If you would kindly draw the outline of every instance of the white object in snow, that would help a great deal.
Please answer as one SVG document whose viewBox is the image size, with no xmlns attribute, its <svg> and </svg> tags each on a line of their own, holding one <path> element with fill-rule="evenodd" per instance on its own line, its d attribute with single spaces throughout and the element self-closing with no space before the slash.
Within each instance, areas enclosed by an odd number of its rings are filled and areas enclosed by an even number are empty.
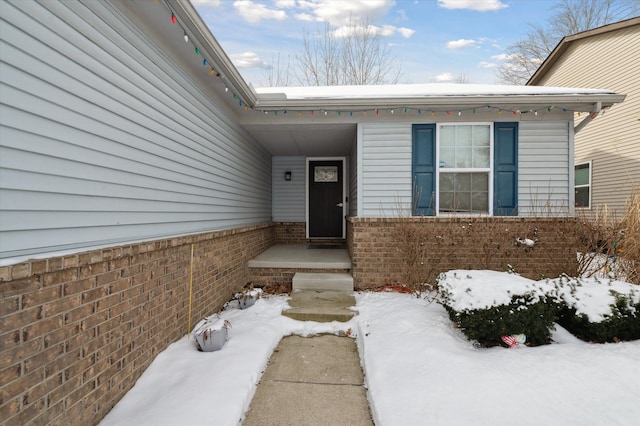
<svg viewBox="0 0 640 426">
<path fill-rule="evenodd" d="M 249 291 L 236 293 L 235 298 L 238 300 L 240 309 L 245 309 L 251 306 L 261 297 L 262 293 L 262 289 L 258 288 L 257 289 L 253 289 Z"/>
<path fill-rule="evenodd" d="M 231 326 L 229 321 L 218 318 L 206 318 L 197 325 L 193 332 L 198 350 L 205 352 L 210 352 L 222 349 L 228 338 L 228 330 Z"/>
</svg>

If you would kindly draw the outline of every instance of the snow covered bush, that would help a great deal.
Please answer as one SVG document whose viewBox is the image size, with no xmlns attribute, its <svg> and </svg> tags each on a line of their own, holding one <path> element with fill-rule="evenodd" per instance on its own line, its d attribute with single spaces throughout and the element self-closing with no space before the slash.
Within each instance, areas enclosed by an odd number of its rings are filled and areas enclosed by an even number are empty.
<svg viewBox="0 0 640 426">
<path fill-rule="evenodd" d="M 609 342 L 640 339 L 640 287 L 626 282 L 593 278 L 571 278 L 564 276 L 551 280 L 533 281 L 515 274 L 483 270 L 452 270 L 439 276 L 439 301 L 447 310 L 451 319 L 469 339 L 476 340 L 483 346 L 501 345 L 503 335 L 524 334 L 531 345 L 548 344 L 555 321 L 582 340 L 597 342 Z"/>
<path fill-rule="evenodd" d="M 606 279 L 590 278 L 571 278 L 564 276 L 545 282 L 554 288 L 550 294 L 559 308 L 559 314 L 558 323 L 564 327 L 573 334 L 586 341 L 603 342 L 611 342 L 621 340 L 635 340 L 640 339 L 640 286 L 624 282 Z"/>
<path fill-rule="evenodd" d="M 503 335 L 525 334 L 528 342 L 534 346 L 549 343 L 554 322 L 557 316 L 556 305 L 547 303 L 548 293 L 553 289 L 549 285 L 524 278 L 518 275 L 485 270 L 481 271 L 453 270 L 440 275 L 438 282 L 440 291 L 438 300 L 447 310 L 451 319 L 469 339 L 476 340 L 483 346 L 492 346 L 501 344 Z"/>
</svg>

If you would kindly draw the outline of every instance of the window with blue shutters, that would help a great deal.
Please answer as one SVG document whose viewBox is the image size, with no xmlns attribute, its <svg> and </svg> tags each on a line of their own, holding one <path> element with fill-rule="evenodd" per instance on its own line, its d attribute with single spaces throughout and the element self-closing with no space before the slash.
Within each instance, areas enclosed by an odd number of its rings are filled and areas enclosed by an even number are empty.
<svg viewBox="0 0 640 426">
<path fill-rule="evenodd" d="M 414 215 L 456 214 L 491 215 L 517 215 L 517 123 L 442 123 L 413 125 L 413 168 L 412 173 L 414 185 Z"/>
</svg>

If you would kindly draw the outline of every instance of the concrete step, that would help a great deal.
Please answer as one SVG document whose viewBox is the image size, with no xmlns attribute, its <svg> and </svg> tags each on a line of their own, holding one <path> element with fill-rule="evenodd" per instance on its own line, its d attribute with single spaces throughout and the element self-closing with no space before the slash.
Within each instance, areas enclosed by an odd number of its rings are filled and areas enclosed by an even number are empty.
<svg viewBox="0 0 640 426">
<path fill-rule="evenodd" d="M 349 293 L 354 291 L 353 277 L 348 273 L 310 273 L 296 272 L 292 281 L 292 287 L 293 291 L 300 290 L 329 291 L 340 291 Z"/>
<path fill-rule="evenodd" d="M 288 302 L 291 308 L 282 312 L 283 315 L 296 320 L 303 321 L 329 322 L 334 321 L 345 322 L 350 320 L 357 312 L 349 308 L 356 305 L 355 297 L 351 294 L 339 291 L 308 291 L 293 291 Z"/>
</svg>

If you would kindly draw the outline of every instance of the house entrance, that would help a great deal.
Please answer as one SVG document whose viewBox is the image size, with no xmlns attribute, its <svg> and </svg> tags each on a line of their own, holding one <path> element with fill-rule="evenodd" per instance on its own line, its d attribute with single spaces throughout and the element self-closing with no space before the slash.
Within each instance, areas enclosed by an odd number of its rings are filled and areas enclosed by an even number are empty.
<svg viewBox="0 0 640 426">
<path fill-rule="evenodd" d="M 307 160 L 307 238 L 345 238 L 345 215 L 346 209 L 344 179 L 345 157 L 337 158 L 311 158 Z"/>
</svg>

